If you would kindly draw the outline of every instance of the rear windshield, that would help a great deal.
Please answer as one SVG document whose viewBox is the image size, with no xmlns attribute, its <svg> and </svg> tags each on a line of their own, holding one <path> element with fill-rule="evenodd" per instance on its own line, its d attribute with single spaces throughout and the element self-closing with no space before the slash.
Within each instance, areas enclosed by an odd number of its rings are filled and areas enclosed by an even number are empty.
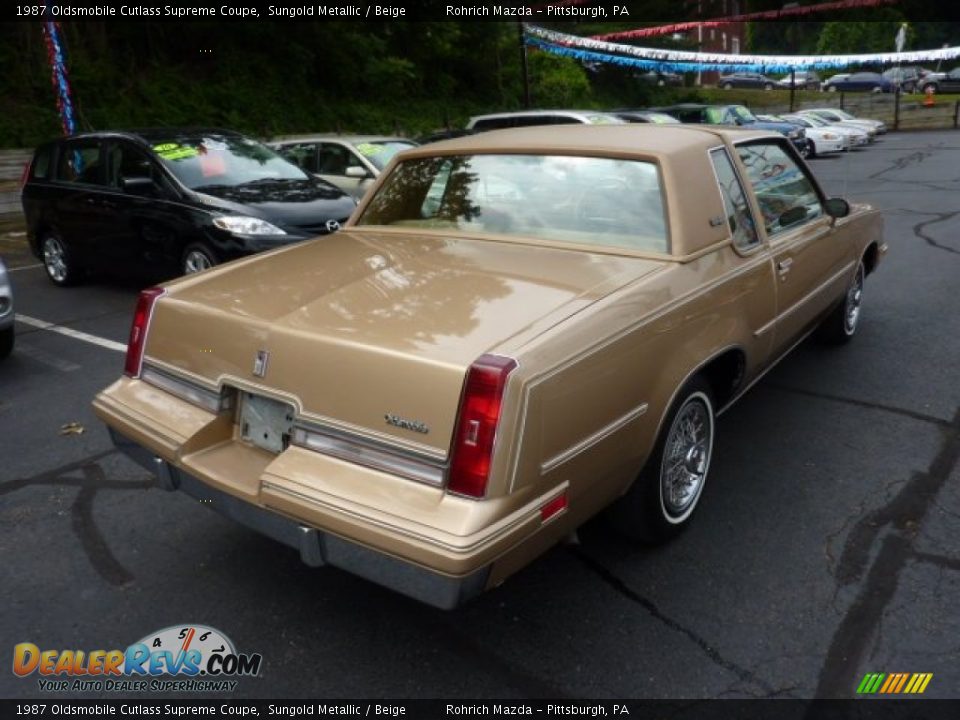
<svg viewBox="0 0 960 720">
<path fill-rule="evenodd" d="M 367 205 L 356 225 L 402 226 L 515 235 L 575 244 L 603 246 L 658 253 L 669 252 L 660 176 L 656 163 L 595 157 L 482 154 L 469 156 L 445 156 L 409 160 L 397 166 Z"/>
<path fill-rule="evenodd" d="M 232 187 L 257 182 L 296 180 L 305 180 L 309 177 L 294 164 L 263 144 L 245 137 L 218 135 L 207 135 L 190 137 L 173 137 L 161 140 L 153 140 L 152 149 L 161 162 L 188 188 L 199 190 L 209 186 Z"/>
</svg>

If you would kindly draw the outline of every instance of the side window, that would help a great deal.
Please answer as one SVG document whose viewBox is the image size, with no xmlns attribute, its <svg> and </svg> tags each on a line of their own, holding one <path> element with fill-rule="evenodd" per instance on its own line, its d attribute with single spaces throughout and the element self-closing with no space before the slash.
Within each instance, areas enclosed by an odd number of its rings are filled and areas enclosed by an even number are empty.
<svg viewBox="0 0 960 720">
<path fill-rule="evenodd" d="M 767 233 L 772 237 L 786 230 L 791 229 L 823 215 L 822 204 L 812 181 L 785 150 L 777 143 L 761 142 L 756 144 L 738 145 L 737 150 L 758 201 Z"/>
<path fill-rule="evenodd" d="M 759 244 L 759 239 L 753 217 L 746 199 L 744 191 L 730 158 L 725 149 L 719 148 L 710 152 L 712 161 L 723 199 L 726 215 L 734 245 L 740 250 L 749 250 Z"/>
<path fill-rule="evenodd" d="M 308 172 L 315 173 L 319 172 L 317 144 L 312 143 L 296 143 L 298 144 L 285 145 L 278 150 L 281 155 L 295 164 L 302 169 Z"/>
<path fill-rule="evenodd" d="M 145 178 L 152 180 L 157 187 L 161 182 L 158 171 L 146 153 L 130 145 L 114 142 L 109 148 L 106 154 L 107 160 L 106 166 L 107 176 L 107 185 L 122 191 L 124 179 Z M 136 194 L 143 194 L 142 190 Z"/>
<path fill-rule="evenodd" d="M 52 150 L 51 146 L 38 151 L 31 168 L 31 179 L 44 180 L 49 179 L 50 171 L 50 165 Z"/>
<path fill-rule="evenodd" d="M 84 184 L 104 184 L 100 155 L 100 142 L 96 139 L 87 139 L 68 142 L 61 146 L 56 171 L 56 179 L 62 182 Z"/>
<path fill-rule="evenodd" d="M 352 165 L 359 165 L 359 163 L 348 149 L 336 144 L 328 143 L 324 143 L 320 145 L 319 157 L 319 173 L 330 175 L 345 175 L 348 167 Z"/>
</svg>

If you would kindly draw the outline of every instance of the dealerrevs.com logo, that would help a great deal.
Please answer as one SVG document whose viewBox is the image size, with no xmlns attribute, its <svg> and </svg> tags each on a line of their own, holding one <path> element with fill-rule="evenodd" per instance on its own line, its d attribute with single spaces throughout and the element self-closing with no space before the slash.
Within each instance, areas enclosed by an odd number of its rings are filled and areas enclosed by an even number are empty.
<svg viewBox="0 0 960 720">
<path fill-rule="evenodd" d="M 38 675 L 39 690 L 45 692 L 106 691 L 111 692 L 234 691 L 239 681 L 234 678 L 259 675 L 263 655 L 238 653 L 229 638 L 215 628 L 194 624 L 167 627 L 147 636 L 123 650 L 44 650 L 29 641 L 14 646 L 13 673 L 22 678 Z"/>
</svg>

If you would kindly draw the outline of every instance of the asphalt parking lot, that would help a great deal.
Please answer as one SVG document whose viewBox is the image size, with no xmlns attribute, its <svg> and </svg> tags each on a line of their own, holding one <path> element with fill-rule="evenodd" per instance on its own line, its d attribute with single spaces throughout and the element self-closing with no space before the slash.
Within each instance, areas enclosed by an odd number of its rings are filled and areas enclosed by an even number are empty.
<svg viewBox="0 0 960 720">
<path fill-rule="evenodd" d="M 933 673 L 926 697 L 960 698 L 960 133 L 946 131 L 889 135 L 867 150 L 811 161 L 828 192 L 879 205 L 885 216 L 889 256 L 867 283 L 861 334 L 842 350 L 806 341 L 719 421 L 717 450 L 697 523 L 667 547 L 650 549 L 627 544 L 595 521 L 580 532 L 578 542 L 558 547 L 496 589 L 455 612 L 437 611 L 337 570 L 301 566 L 297 553 L 222 518 L 185 496 L 163 492 L 140 468 L 116 453 L 89 406 L 94 394 L 118 377 L 137 285 L 112 279 L 67 290 L 53 288 L 16 235 L 5 238 L 0 247 L 11 268 L 18 308 L 17 348 L 0 367 L 0 607 L 0 657 L 22 641 L 53 649 L 121 648 L 167 626 L 198 622 L 224 631 L 240 650 L 264 655 L 259 677 L 242 680 L 232 697 L 638 698 L 853 697 L 865 673 Z M 22 679 L 0 671 L 0 697 L 40 697 L 36 677 Z M 43 322 L 89 334 L 86 339 L 42 327 Z"/>
</svg>

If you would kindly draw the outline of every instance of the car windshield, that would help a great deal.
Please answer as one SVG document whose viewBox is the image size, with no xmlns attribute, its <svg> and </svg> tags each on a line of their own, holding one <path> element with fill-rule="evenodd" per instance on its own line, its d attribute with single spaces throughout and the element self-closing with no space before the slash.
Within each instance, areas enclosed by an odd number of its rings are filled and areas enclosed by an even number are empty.
<svg viewBox="0 0 960 720">
<path fill-rule="evenodd" d="M 232 187 L 257 182 L 303 180 L 308 179 L 307 175 L 295 165 L 261 143 L 241 136 L 208 134 L 200 136 L 173 136 L 168 139 L 152 139 L 152 149 L 167 168 L 188 188 L 198 190 L 211 186 L 222 187 Z"/>
<path fill-rule="evenodd" d="M 669 251 L 660 175 L 657 165 L 650 162 L 592 157 L 482 154 L 470 156 L 443 156 L 408 160 L 397 166 L 372 197 L 356 224 L 360 226 L 379 225 L 513 235 L 583 245 L 593 245 L 660 253 Z"/>
<path fill-rule="evenodd" d="M 648 113 L 644 116 L 650 123 L 659 124 L 667 124 L 680 123 L 677 119 L 670 115 L 662 113 Z"/>
<path fill-rule="evenodd" d="M 354 146 L 358 152 L 362 155 L 379 170 L 383 170 L 395 154 L 404 150 L 416 147 L 415 143 L 398 140 L 384 140 L 382 141 L 368 141 L 356 143 Z"/>
<path fill-rule="evenodd" d="M 833 114 L 839 117 L 844 120 L 856 120 L 855 116 L 852 115 L 842 110 L 832 110 Z"/>
<path fill-rule="evenodd" d="M 731 106 L 730 110 L 734 116 L 743 122 L 748 123 L 756 122 L 757 118 L 744 106 Z"/>
</svg>

